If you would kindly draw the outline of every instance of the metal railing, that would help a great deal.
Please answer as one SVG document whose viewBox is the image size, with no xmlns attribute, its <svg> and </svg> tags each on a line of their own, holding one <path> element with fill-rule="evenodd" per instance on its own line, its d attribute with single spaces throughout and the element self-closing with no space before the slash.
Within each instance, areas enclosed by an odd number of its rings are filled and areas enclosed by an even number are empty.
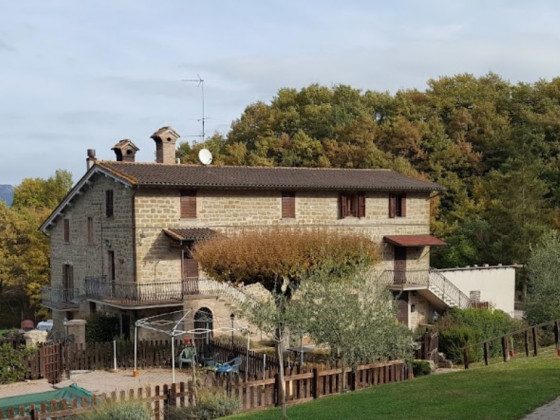
<svg viewBox="0 0 560 420">
<path fill-rule="evenodd" d="M 408 271 L 404 270 L 384 270 L 376 281 L 389 287 L 411 287 L 418 286 L 427 288 L 441 300 L 450 306 L 456 306 L 460 308 L 468 308 L 472 306 L 472 302 L 470 298 L 458 288 L 442 274 L 436 271 L 430 270 L 412 270 Z"/>
<path fill-rule="evenodd" d="M 53 286 L 43 286 L 41 289 L 41 301 L 44 306 L 57 309 L 74 308 L 79 306 L 79 302 L 73 300 L 77 298 L 79 293 L 78 288 L 65 288 Z"/>
<path fill-rule="evenodd" d="M 440 299 L 447 303 L 454 303 L 455 305 L 450 304 L 450 306 L 456 306 L 460 308 L 469 308 L 472 306 L 472 302 L 470 298 L 458 288 L 442 274 L 436 271 L 430 271 L 429 280 L 429 288 L 435 295 L 439 291 L 441 294 Z"/>
</svg>

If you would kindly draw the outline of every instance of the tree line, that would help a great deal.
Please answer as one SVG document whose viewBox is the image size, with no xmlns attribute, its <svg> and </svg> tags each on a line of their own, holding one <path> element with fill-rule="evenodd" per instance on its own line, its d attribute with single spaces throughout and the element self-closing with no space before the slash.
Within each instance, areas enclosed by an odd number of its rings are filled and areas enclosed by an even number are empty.
<svg viewBox="0 0 560 420">
<path fill-rule="evenodd" d="M 14 188 L 13 206 L 9 207 L 0 200 L 0 328 L 18 326 L 22 317 L 32 319 L 46 316 L 48 312 L 40 307 L 40 287 L 50 284 L 50 250 L 48 237 L 37 231 L 40 225 L 71 188 L 73 179 L 68 171 L 58 170 L 54 175 L 45 180 L 40 178 L 25 178 L 19 186 Z"/>
<path fill-rule="evenodd" d="M 439 268 L 487 263 L 498 264 L 525 263 L 530 255 L 530 249 L 547 230 L 559 228 L 560 191 L 557 187 L 560 180 L 559 154 L 560 148 L 560 79 L 514 84 L 493 73 L 480 77 L 464 74 L 428 80 L 426 90 L 409 89 L 391 93 L 356 89 L 346 85 L 328 87 L 315 84 L 299 89 L 281 88 L 268 104 L 261 101 L 248 105 L 227 134 L 216 133 L 203 143 L 179 145 L 178 155 L 183 163 L 198 163 L 197 154 L 202 147 L 211 149 L 216 165 L 242 165 L 349 168 L 386 168 L 415 177 L 436 182 L 446 189 L 432 201 L 432 232 L 447 241 L 450 246 L 434 250 L 431 263 Z"/>
</svg>

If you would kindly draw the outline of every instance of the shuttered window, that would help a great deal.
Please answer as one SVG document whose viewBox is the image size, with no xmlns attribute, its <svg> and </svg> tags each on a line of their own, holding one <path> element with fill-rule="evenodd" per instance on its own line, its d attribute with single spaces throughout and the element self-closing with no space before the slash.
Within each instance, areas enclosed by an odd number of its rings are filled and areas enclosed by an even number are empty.
<svg viewBox="0 0 560 420">
<path fill-rule="evenodd" d="M 389 196 L 389 218 L 402 217 L 406 217 L 406 195 L 402 194 L 395 195 L 394 193 Z"/>
<path fill-rule="evenodd" d="M 340 196 L 340 218 L 351 217 L 365 217 L 365 208 L 366 202 L 364 193 L 342 193 Z"/>
<path fill-rule="evenodd" d="M 296 218 L 295 207 L 295 192 L 287 191 L 282 192 L 282 218 Z"/>
<path fill-rule="evenodd" d="M 114 213 L 113 191 L 114 190 L 106 190 L 105 204 L 106 206 L 106 217 L 112 217 Z"/>
<path fill-rule="evenodd" d="M 181 218 L 196 218 L 197 214 L 196 201 L 196 190 L 181 190 L 180 205 Z"/>
<path fill-rule="evenodd" d="M 93 217 L 88 217 L 87 220 L 87 240 L 89 245 L 93 244 L 94 242 L 94 230 Z"/>
<path fill-rule="evenodd" d="M 63 234 L 64 238 L 64 242 L 69 243 L 70 241 L 70 223 L 69 219 L 64 219 L 63 226 L 63 230 L 64 230 Z"/>
</svg>

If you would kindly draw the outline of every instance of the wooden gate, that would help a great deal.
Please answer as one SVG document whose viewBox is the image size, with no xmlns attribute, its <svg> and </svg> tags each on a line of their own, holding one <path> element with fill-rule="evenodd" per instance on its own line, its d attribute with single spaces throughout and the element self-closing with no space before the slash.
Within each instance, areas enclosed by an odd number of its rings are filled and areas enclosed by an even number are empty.
<svg viewBox="0 0 560 420">
<path fill-rule="evenodd" d="M 57 383 L 61 381 L 63 369 L 62 352 L 62 344 L 58 343 L 53 344 L 47 344 L 43 345 L 39 348 L 40 372 L 42 377 L 48 380 L 49 383 Z"/>
</svg>

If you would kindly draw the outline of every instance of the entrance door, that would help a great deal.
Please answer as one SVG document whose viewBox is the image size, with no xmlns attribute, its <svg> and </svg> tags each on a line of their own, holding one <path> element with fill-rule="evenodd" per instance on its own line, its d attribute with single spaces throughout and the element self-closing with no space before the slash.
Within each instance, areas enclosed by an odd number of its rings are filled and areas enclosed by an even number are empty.
<svg viewBox="0 0 560 420">
<path fill-rule="evenodd" d="M 407 251 L 405 247 L 394 246 L 394 284 L 406 284 L 406 273 Z"/>
<path fill-rule="evenodd" d="M 194 343 L 197 349 L 198 353 L 204 356 L 210 356 L 211 350 L 209 346 L 210 341 L 213 337 L 213 315 L 211 310 L 206 307 L 202 307 L 194 314 L 194 329 L 200 331 L 200 333 L 194 335 Z"/>
</svg>

